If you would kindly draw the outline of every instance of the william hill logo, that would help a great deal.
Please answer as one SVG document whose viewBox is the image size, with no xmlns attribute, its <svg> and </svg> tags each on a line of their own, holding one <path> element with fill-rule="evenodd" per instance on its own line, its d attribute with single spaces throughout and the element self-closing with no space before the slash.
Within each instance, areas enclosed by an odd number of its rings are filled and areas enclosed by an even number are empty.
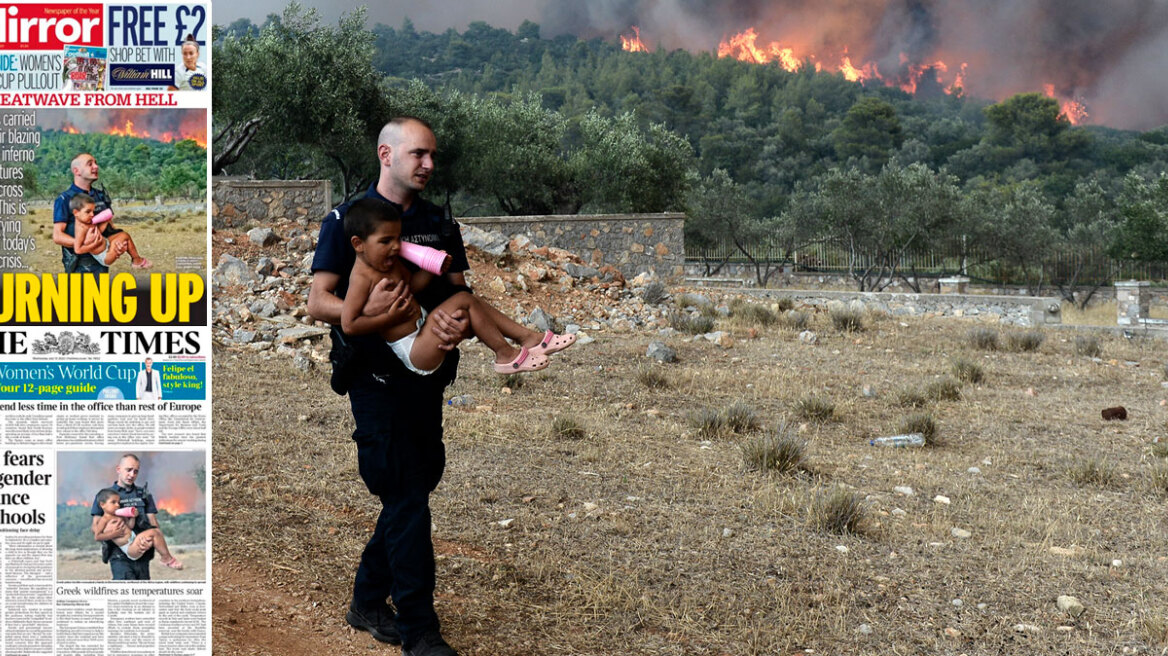
<svg viewBox="0 0 1168 656">
<path fill-rule="evenodd" d="M 140 86 L 147 85 L 173 85 L 174 81 L 173 68 L 170 64 L 116 64 L 109 69 L 110 85 Z"/>
</svg>

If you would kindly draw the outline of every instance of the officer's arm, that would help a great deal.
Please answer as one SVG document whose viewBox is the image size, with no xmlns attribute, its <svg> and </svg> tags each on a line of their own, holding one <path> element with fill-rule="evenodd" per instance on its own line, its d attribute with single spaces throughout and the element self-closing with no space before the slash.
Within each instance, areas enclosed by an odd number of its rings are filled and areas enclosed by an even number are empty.
<svg viewBox="0 0 1168 656">
<path fill-rule="evenodd" d="M 343 302 L 334 292 L 340 281 L 340 275 L 332 271 L 318 270 L 314 272 L 308 300 L 308 313 L 316 319 L 335 325 L 341 325 Z M 378 284 L 368 295 L 361 314 L 366 317 L 379 317 L 390 311 L 392 306 L 399 302 L 400 294 L 387 284 Z"/>
<path fill-rule="evenodd" d="M 66 232 L 66 228 L 67 224 L 62 222 L 54 222 L 53 227 L 52 241 L 57 245 L 72 249 L 73 248 L 75 238 Z"/>
<path fill-rule="evenodd" d="M 154 528 L 160 528 L 159 524 L 156 518 L 156 514 L 149 513 L 145 515 L 149 524 Z"/>
<path fill-rule="evenodd" d="M 340 275 L 334 272 L 322 270 L 318 270 L 314 272 L 308 299 L 308 313 L 316 319 L 335 325 L 340 325 L 343 301 L 333 293 L 340 282 Z"/>
<path fill-rule="evenodd" d="M 119 537 L 125 532 L 125 523 L 119 518 L 105 519 L 104 515 L 94 515 L 91 527 L 95 541 L 101 542 Z"/>
</svg>

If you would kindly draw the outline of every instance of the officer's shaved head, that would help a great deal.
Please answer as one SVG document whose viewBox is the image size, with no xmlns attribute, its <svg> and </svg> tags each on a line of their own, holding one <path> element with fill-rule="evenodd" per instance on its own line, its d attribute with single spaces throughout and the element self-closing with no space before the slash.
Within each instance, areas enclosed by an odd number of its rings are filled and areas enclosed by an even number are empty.
<svg viewBox="0 0 1168 656">
<path fill-rule="evenodd" d="M 392 147 L 400 145 L 403 137 L 405 127 L 409 124 L 418 124 L 433 132 L 432 128 L 425 120 L 412 116 L 400 116 L 392 119 L 384 125 L 379 134 L 377 143 L 378 147 L 385 145 Z"/>
<path fill-rule="evenodd" d="M 90 161 L 94 160 L 93 156 L 87 153 L 79 153 L 71 162 L 70 168 L 72 172 L 76 173 L 84 167 L 88 165 Z"/>
</svg>

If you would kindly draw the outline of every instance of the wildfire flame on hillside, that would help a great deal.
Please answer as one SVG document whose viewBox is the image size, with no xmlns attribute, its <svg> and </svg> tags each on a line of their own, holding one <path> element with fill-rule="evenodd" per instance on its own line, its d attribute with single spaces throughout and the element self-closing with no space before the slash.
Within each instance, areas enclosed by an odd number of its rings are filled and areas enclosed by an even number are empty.
<svg viewBox="0 0 1168 656">
<path fill-rule="evenodd" d="M 963 61 L 952 74 L 948 63 L 940 59 L 930 62 L 913 62 L 907 53 L 899 53 L 899 67 L 894 74 L 882 73 L 877 62 L 853 58 L 846 47 L 839 52 L 814 52 L 812 48 L 774 40 L 760 45 L 758 31 L 752 27 L 721 40 L 716 50 L 717 57 L 731 57 L 738 60 L 758 64 L 776 64 L 788 72 L 797 72 L 802 66 L 812 66 L 814 70 L 840 73 L 849 81 L 867 84 L 876 83 L 897 87 L 915 96 L 926 81 L 932 89 L 940 89 L 946 94 L 963 94 L 966 87 L 969 65 Z M 1061 113 L 1071 124 L 1079 125 L 1089 117 L 1083 101 L 1055 94 L 1054 85 L 1045 85 L 1043 93 L 1060 101 Z M 635 40 L 621 36 L 622 48 L 628 51 L 647 51 L 640 37 L 640 29 L 634 26 Z"/>
<path fill-rule="evenodd" d="M 112 110 L 104 112 L 78 124 L 69 119 L 63 119 L 58 129 L 69 134 L 98 133 L 157 140 L 166 143 L 190 139 L 194 141 L 201 147 L 206 148 L 207 144 L 205 113 L 201 111 L 179 112 L 146 112 L 139 110 Z"/>
<path fill-rule="evenodd" d="M 1043 84 L 1043 91 L 1044 95 L 1058 100 L 1060 104 L 1060 116 L 1065 117 L 1070 124 L 1074 125 L 1080 125 L 1089 115 L 1085 106 L 1081 101 L 1073 99 L 1061 98 L 1057 95 L 1053 84 Z"/>
<path fill-rule="evenodd" d="M 630 26 L 633 32 L 633 36 L 620 35 L 623 50 L 631 52 L 648 52 L 649 50 L 641 40 L 640 35 L 640 29 L 636 26 Z"/>
</svg>

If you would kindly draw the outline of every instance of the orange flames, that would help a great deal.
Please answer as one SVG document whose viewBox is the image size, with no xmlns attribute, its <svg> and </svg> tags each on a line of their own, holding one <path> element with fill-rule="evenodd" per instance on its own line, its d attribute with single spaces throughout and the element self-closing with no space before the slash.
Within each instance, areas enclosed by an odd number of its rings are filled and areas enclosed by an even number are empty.
<svg viewBox="0 0 1168 656">
<path fill-rule="evenodd" d="M 752 27 L 721 40 L 716 50 L 717 57 L 731 57 L 737 60 L 759 64 L 774 63 L 789 72 L 796 72 L 803 66 L 812 66 L 814 70 L 838 73 L 850 81 L 864 83 L 878 82 L 888 86 L 895 86 L 910 94 L 916 94 L 922 82 L 928 82 L 930 88 L 938 88 L 950 95 L 965 93 L 969 65 L 963 61 L 954 73 L 949 64 L 942 60 L 925 63 L 910 62 L 908 55 L 901 53 L 899 70 L 893 75 L 882 74 L 875 61 L 862 61 L 851 56 L 846 48 L 836 53 L 816 53 L 797 45 L 773 41 L 762 45 L 756 28 Z M 1073 98 L 1056 96 L 1053 85 L 1044 85 L 1044 93 L 1060 101 L 1061 113 L 1071 124 L 1079 125 L 1089 117 L 1083 102 Z M 622 48 L 627 51 L 647 51 L 640 37 L 639 27 L 632 27 L 635 37 L 621 36 Z"/>
<path fill-rule="evenodd" d="M 620 36 L 623 50 L 631 52 L 648 52 L 649 50 L 641 40 L 638 26 L 630 26 L 634 34 L 630 37 L 623 35 Z"/>
<path fill-rule="evenodd" d="M 186 124 L 182 133 L 177 133 L 170 131 L 154 134 L 144 129 L 136 129 L 133 120 L 126 119 L 123 125 L 114 125 L 106 133 L 118 136 L 127 136 L 148 139 L 152 139 L 166 143 L 188 139 L 193 140 L 202 147 L 206 148 L 206 135 L 205 126 L 200 125 L 189 133 L 185 131 Z"/>
<path fill-rule="evenodd" d="M 178 515 L 194 511 L 194 505 L 191 500 L 178 497 L 168 497 L 170 498 L 156 499 L 156 507 L 161 510 L 165 510 L 172 515 Z"/>
<path fill-rule="evenodd" d="M 207 147 L 206 126 L 201 113 L 193 113 L 184 117 L 179 121 L 164 121 L 168 128 L 156 130 L 141 127 L 141 121 L 124 112 L 113 112 L 109 118 L 109 124 L 98 128 L 88 128 L 90 132 L 96 132 L 114 135 L 156 140 L 167 143 L 191 139 L 202 148 Z M 65 121 L 60 127 L 61 131 L 70 134 L 83 134 L 72 122 Z"/>
<path fill-rule="evenodd" d="M 1071 125 L 1080 125 L 1089 115 L 1084 104 L 1078 100 L 1070 98 L 1061 98 L 1057 95 L 1053 84 L 1043 84 L 1043 94 L 1060 102 L 1060 116 L 1064 117 Z"/>
<path fill-rule="evenodd" d="M 854 61 L 846 48 L 836 57 L 820 57 L 813 53 L 798 55 L 795 46 L 773 41 L 761 47 L 758 43 L 758 34 L 754 28 L 749 28 L 720 42 L 716 52 L 719 57 L 732 57 L 741 61 L 763 64 L 775 62 L 789 72 L 796 72 L 804 62 L 814 66 L 816 71 L 825 70 L 842 74 L 848 81 L 859 82 L 879 81 L 889 86 L 897 86 L 909 93 L 915 93 L 923 76 L 930 75 L 948 94 L 963 86 L 966 65 L 962 64 L 959 72 L 947 87 L 941 74 L 948 72 L 949 68 L 942 60 L 929 64 L 909 64 L 907 55 L 901 54 L 902 73 L 894 78 L 882 75 L 875 61 Z M 836 60 L 837 64 L 822 64 L 828 60 Z"/>
</svg>

